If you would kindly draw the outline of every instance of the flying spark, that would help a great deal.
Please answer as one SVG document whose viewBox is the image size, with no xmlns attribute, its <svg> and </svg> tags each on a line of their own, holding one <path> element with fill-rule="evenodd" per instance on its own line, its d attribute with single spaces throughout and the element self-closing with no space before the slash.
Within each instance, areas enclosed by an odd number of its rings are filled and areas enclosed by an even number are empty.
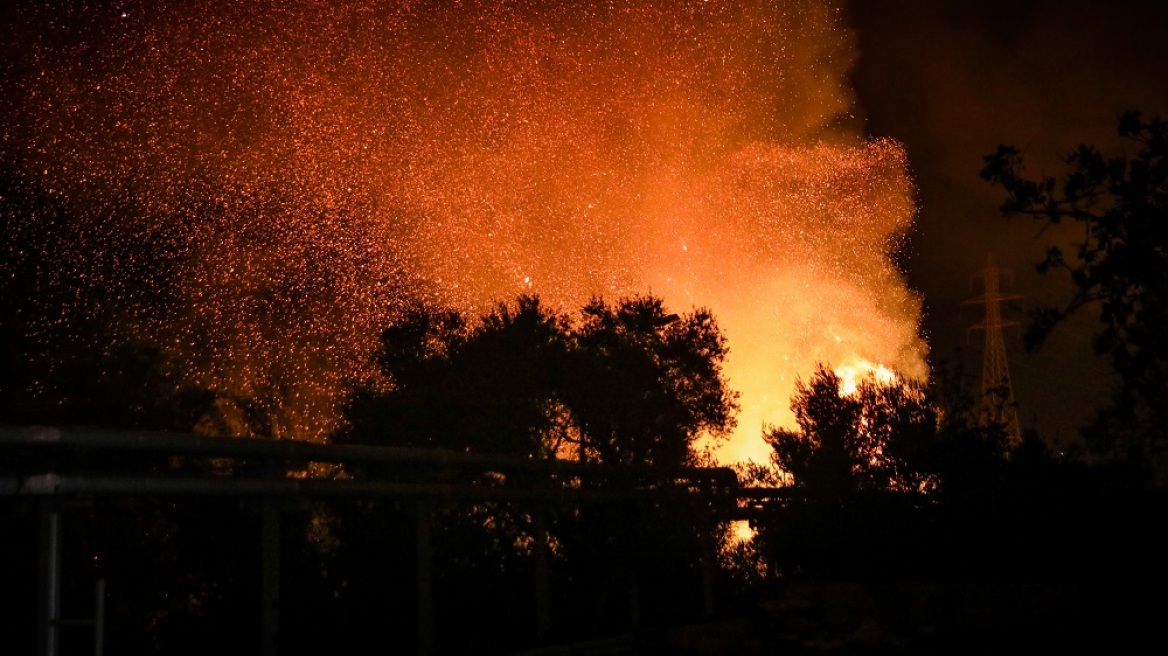
<svg viewBox="0 0 1168 656">
<path fill-rule="evenodd" d="M 856 49 L 835 5 L 814 0 L 764 1 L 447 2 L 291 1 L 126 2 L 71 3 L 69 10 L 21 0 L 4 32 L 8 56 L 0 154 L 72 211 L 54 274 L 59 282 L 102 294 L 122 337 L 149 340 L 183 362 L 192 382 L 237 398 L 266 400 L 284 435 L 323 440 L 336 425 L 346 380 L 363 377 L 378 334 L 406 298 L 433 300 L 473 312 L 528 291 L 569 310 L 595 295 L 656 294 L 675 310 L 709 307 L 730 340 L 729 384 L 743 393 L 739 429 L 720 459 L 764 458 L 763 423 L 787 424 L 794 383 L 821 362 L 844 367 L 874 362 L 912 377 L 923 377 L 925 346 L 917 333 L 920 303 L 890 259 L 914 217 L 913 189 L 902 148 L 892 141 L 863 139 L 846 80 Z"/>
</svg>

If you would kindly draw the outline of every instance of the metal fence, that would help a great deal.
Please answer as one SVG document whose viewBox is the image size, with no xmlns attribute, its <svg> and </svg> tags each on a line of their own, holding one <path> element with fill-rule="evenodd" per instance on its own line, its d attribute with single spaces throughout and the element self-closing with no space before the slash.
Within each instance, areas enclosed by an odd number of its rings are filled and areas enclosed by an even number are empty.
<svg viewBox="0 0 1168 656">
<path fill-rule="evenodd" d="M 769 500 L 783 497 L 785 490 L 743 487 L 732 468 L 619 466 L 555 459 L 525 458 L 443 450 L 307 443 L 303 441 L 212 437 L 185 434 L 120 431 L 42 426 L 0 427 L 0 497 L 39 499 L 40 519 L 39 553 L 38 654 L 59 656 L 61 627 L 81 624 L 92 628 L 95 655 L 103 652 L 104 581 L 96 581 L 93 617 L 68 619 L 61 616 L 61 500 L 113 496 L 148 497 L 184 496 L 252 498 L 261 500 L 262 606 L 258 614 L 263 656 L 278 654 L 280 579 L 280 499 L 396 499 L 413 503 L 417 509 L 417 645 L 421 655 L 434 651 L 433 557 L 429 528 L 431 513 L 437 503 L 490 502 L 522 503 L 538 509 L 584 503 L 624 503 L 654 499 L 684 499 L 692 507 L 699 507 L 712 525 L 749 516 Z M 544 637 L 550 628 L 546 535 L 535 535 L 535 634 Z M 324 477 L 305 475 L 313 463 L 360 469 L 360 476 Z M 173 460 L 232 463 L 214 473 L 173 466 Z M 712 613 L 714 600 L 707 581 L 706 607 Z M 702 566 L 714 567 L 712 556 Z M 481 483 L 488 474 L 493 484 Z"/>
</svg>

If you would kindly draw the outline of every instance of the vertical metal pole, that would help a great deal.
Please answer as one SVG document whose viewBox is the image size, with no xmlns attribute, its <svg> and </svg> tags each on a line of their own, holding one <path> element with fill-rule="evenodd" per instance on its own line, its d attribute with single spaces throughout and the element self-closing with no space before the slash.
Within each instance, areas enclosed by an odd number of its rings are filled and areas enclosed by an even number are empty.
<svg viewBox="0 0 1168 656">
<path fill-rule="evenodd" d="M 628 571 L 629 595 L 628 599 L 629 603 L 629 616 L 632 629 L 639 629 L 641 626 L 641 615 L 640 584 L 639 577 L 635 567 L 629 567 Z M 626 561 L 626 565 L 630 561 Z"/>
<path fill-rule="evenodd" d="M 39 653 L 43 656 L 57 656 L 59 647 L 59 626 L 61 586 L 60 515 L 52 499 L 43 499 L 40 504 L 41 526 L 40 554 L 41 608 L 38 620 L 39 626 Z"/>
<path fill-rule="evenodd" d="M 98 579 L 95 584 L 94 630 L 94 652 L 95 656 L 104 656 L 104 632 L 105 610 L 106 583 L 104 579 Z"/>
<path fill-rule="evenodd" d="M 417 539 L 418 650 L 419 656 L 428 656 L 433 653 L 434 643 L 434 599 L 432 581 L 433 557 L 431 539 L 432 517 L 432 505 L 429 501 L 421 500 L 417 502 L 417 515 L 416 519 Z"/>
<path fill-rule="evenodd" d="M 717 555 L 717 539 L 714 527 L 714 519 L 710 517 L 707 524 L 708 528 L 704 528 L 700 533 L 700 539 L 702 543 L 702 568 L 703 590 L 704 610 L 707 618 L 714 617 L 716 608 L 714 588 L 715 584 L 715 570 Z"/>
<path fill-rule="evenodd" d="M 262 633 L 261 647 L 263 656 L 278 656 L 279 600 L 280 574 L 280 519 L 276 500 L 271 497 L 263 497 L 261 515 L 262 570 L 261 583 L 262 587 L 261 596 L 262 605 L 261 616 L 261 627 Z"/>
<path fill-rule="evenodd" d="M 535 511 L 535 542 L 534 549 L 535 565 L 536 627 L 537 638 L 542 642 L 550 635 L 551 626 L 548 555 L 548 536 L 546 528 L 546 510 L 541 504 Z"/>
</svg>

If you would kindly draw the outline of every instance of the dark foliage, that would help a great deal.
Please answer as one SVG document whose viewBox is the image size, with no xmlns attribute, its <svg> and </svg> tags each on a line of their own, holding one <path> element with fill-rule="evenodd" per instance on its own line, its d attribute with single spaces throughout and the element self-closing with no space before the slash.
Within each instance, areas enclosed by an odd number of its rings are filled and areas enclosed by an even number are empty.
<svg viewBox="0 0 1168 656">
<path fill-rule="evenodd" d="M 1037 267 L 1040 272 L 1063 271 L 1068 275 L 1072 292 L 1065 305 L 1037 309 L 1032 318 L 1027 341 L 1034 348 L 1066 317 L 1089 306 L 1097 312 L 1101 327 L 1092 340 L 1096 351 L 1109 357 L 1120 382 L 1110 407 L 1101 413 L 1096 423 L 1085 432 L 1089 445 L 1098 453 L 1157 468 L 1164 474 L 1167 440 L 1163 428 L 1168 420 L 1168 124 L 1158 118 L 1144 120 L 1138 112 L 1128 112 L 1119 120 L 1118 135 L 1136 146 L 1133 153 L 1107 158 L 1093 146 L 1083 144 L 1065 158 L 1067 171 L 1062 177 L 1026 178 L 1019 149 L 1000 145 L 996 153 L 988 156 L 981 177 L 1002 187 L 1007 195 L 1001 207 L 1003 214 L 1030 216 L 1050 226 L 1068 222 L 1082 228 L 1082 236 L 1072 255 L 1053 245 Z"/>
<path fill-rule="evenodd" d="M 1002 426 L 981 424 L 968 395 L 950 396 L 944 375 L 927 387 L 904 381 L 884 383 L 869 379 L 850 394 L 842 393 L 838 376 L 821 366 L 808 382 L 800 382 L 792 402 L 799 430 L 772 429 L 764 436 L 774 448 L 774 466 L 792 476 L 791 495 L 756 522 L 758 548 L 772 580 L 1014 580 L 1019 579 L 1064 580 L 1069 563 L 1088 554 L 1075 548 L 1070 559 L 1048 553 L 1082 526 L 1076 512 L 1091 513 L 1104 479 L 1091 472 L 1083 462 L 1063 454 L 1056 455 L 1036 436 L 1029 433 L 1020 444 L 1009 446 Z M 1003 543 L 1028 545 L 1024 552 L 1000 550 Z M 1042 558 L 1030 557 L 1031 548 L 1047 554 Z"/>
<path fill-rule="evenodd" d="M 582 308 L 583 323 L 568 335 L 572 347 L 563 400 L 581 434 L 581 458 L 610 463 L 670 465 L 695 464 L 697 456 L 691 448 L 696 438 L 704 433 L 719 437 L 733 427 L 736 404 L 721 375 L 721 365 L 726 353 L 725 340 L 708 310 L 698 310 L 684 317 L 668 314 L 659 298 L 643 297 L 627 299 L 612 307 L 597 299 Z"/>
<path fill-rule="evenodd" d="M 407 446 L 427 446 L 529 457 L 563 457 L 603 463 L 675 466 L 695 463 L 694 442 L 702 435 L 722 437 L 732 428 L 736 400 L 720 373 L 727 346 L 710 312 L 701 309 L 685 317 L 668 314 L 659 298 L 635 297 L 610 305 L 598 299 L 585 305 L 577 322 L 548 310 L 536 296 L 517 298 L 514 308 L 502 303 L 474 324 L 455 311 L 414 308 L 383 333 L 378 362 L 387 383 L 357 387 L 346 411 L 347 427 L 337 437 L 338 441 Z"/>
<path fill-rule="evenodd" d="M 774 450 L 774 464 L 791 475 L 795 489 L 812 496 L 845 496 L 862 491 L 921 491 L 935 487 L 939 421 L 937 409 L 925 387 L 912 382 L 881 383 L 870 377 L 860 382 L 853 394 L 841 391 L 842 380 L 825 366 L 819 366 L 808 381 L 798 380 L 792 405 L 799 430 L 771 428 L 763 436 Z"/>
<path fill-rule="evenodd" d="M 464 452 L 623 466 L 681 467 L 702 461 L 694 446 L 701 436 L 720 438 L 732 427 L 736 401 L 721 375 L 727 346 L 711 314 L 703 309 L 684 316 L 668 313 L 660 299 L 640 295 L 611 304 L 595 298 L 574 318 L 549 310 L 537 297 L 523 296 L 513 304 L 500 304 L 474 321 L 452 311 L 417 307 L 384 331 L 377 362 L 385 379 L 357 388 L 345 412 L 347 427 L 336 436 L 338 442 L 449 449 Z M 444 578 L 435 582 L 441 618 L 459 618 L 479 654 L 496 641 L 515 643 L 528 636 L 535 603 L 533 585 L 537 549 L 546 548 L 556 616 L 576 618 L 556 623 L 563 638 L 611 634 L 642 623 L 672 621 L 701 614 L 702 564 L 712 564 L 713 527 L 707 514 L 682 502 L 632 496 L 634 488 L 651 493 L 653 483 L 583 477 L 575 483 L 580 489 L 629 494 L 627 501 L 550 505 L 478 503 L 441 505 L 430 515 Z M 471 477 L 436 470 L 422 481 L 458 481 L 479 486 L 507 486 L 525 475 L 482 474 Z M 368 567 L 413 566 L 413 553 L 401 553 L 387 560 L 384 554 Z M 391 513 L 373 523 L 387 533 L 399 531 Z M 344 605 L 363 606 L 367 600 L 350 591 L 340 597 Z M 344 545 L 355 544 L 347 521 L 337 527 Z M 419 471 L 396 472 L 381 468 L 377 475 L 418 478 Z M 472 649 L 472 645 L 450 644 L 449 649 Z"/>
<path fill-rule="evenodd" d="M 172 306 L 169 272 L 179 256 L 164 237 L 136 242 L 111 240 L 97 233 L 80 240 L 78 232 L 83 225 L 64 201 L 6 167 L 0 167 L 0 414 L 9 424 L 72 424 L 150 430 L 191 431 L 202 416 L 214 407 L 215 395 L 186 383 L 179 364 L 145 341 L 121 334 L 114 327 L 122 316 L 135 311 L 111 295 L 106 281 L 120 277 L 139 281 L 137 304 L 162 309 Z M 76 253 L 75 243 L 87 243 L 88 253 Z M 105 210 L 111 213 L 130 210 L 116 205 Z M 135 247 L 133 258 L 120 251 Z"/>
<path fill-rule="evenodd" d="M 541 441 L 552 426 L 555 382 L 566 348 L 556 320 L 534 299 L 523 299 L 514 311 L 504 306 L 485 316 L 482 325 L 472 332 L 462 316 L 450 311 L 413 310 L 383 333 L 378 363 L 389 379 L 389 392 L 371 387 L 356 389 L 346 413 L 350 427 L 337 440 L 401 446 L 433 447 L 528 456 L 546 456 Z"/>
</svg>

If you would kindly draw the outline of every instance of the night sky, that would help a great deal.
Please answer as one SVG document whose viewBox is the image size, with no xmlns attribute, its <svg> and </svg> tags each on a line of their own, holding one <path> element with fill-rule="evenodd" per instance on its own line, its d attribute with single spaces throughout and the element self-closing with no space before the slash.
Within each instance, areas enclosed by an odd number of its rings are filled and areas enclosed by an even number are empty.
<svg viewBox="0 0 1168 656">
<path fill-rule="evenodd" d="M 960 304 L 980 291 L 970 280 L 992 251 L 999 265 L 1014 270 L 1013 284 L 1003 280 L 1002 290 L 1027 296 L 1027 306 L 1058 303 L 1069 296 L 1069 281 L 1055 272 L 1040 277 L 1033 268 L 1057 233 L 1039 234 L 1040 223 L 1027 217 L 1003 218 L 998 210 L 1004 193 L 978 176 L 984 157 L 1002 143 L 1022 149 L 1031 175 L 1061 173 L 1060 157 L 1084 142 L 1113 153 L 1123 146 L 1116 134 L 1117 119 L 1125 110 L 1138 109 L 1147 117 L 1168 115 L 1168 38 L 1168 4 L 1135 0 L 1096 2 L 1073 1 L 981 2 L 912 0 L 862 1 L 850 2 L 850 17 L 858 39 L 859 59 L 854 71 L 855 88 L 870 134 L 893 137 L 905 145 L 918 190 L 919 212 L 907 256 L 908 282 L 926 298 L 923 324 L 934 358 L 953 360 L 956 347 L 963 351 L 967 370 L 978 372 L 982 334 L 965 330 L 981 318 L 979 307 Z M 1018 330 L 1005 332 L 1021 425 L 1056 439 L 1073 439 L 1107 392 L 1108 366 L 1090 353 L 1089 338 L 1098 322 L 1091 313 L 1058 328 L 1040 351 L 1025 354 Z"/>
</svg>

